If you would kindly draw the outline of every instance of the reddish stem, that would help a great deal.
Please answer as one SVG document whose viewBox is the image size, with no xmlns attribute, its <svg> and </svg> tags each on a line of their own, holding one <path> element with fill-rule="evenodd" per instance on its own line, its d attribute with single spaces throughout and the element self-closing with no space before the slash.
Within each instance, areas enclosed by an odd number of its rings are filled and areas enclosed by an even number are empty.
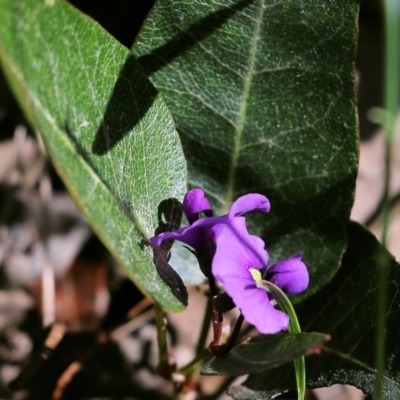
<svg viewBox="0 0 400 400">
<path fill-rule="evenodd" d="M 210 292 L 210 297 L 212 312 L 213 340 L 209 346 L 209 349 L 213 354 L 217 352 L 220 346 L 220 341 L 222 333 L 223 323 L 223 315 L 217 311 L 215 303 L 216 296 L 218 295 L 218 289 L 214 277 L 210 276 L 208 278 L 209 282 Z"/>
</svg>

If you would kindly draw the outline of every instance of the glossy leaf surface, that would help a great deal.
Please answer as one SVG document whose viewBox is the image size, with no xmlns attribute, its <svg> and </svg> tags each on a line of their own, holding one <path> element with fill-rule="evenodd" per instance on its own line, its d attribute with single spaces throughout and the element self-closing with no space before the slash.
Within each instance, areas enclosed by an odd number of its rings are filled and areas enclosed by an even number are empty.
<svg viewBox="0 0 400 400">
<path fill-rule="evenodd" d="M 100 237 L 129 275 L 143 291 L 167 309 L 176 311 L 184 308 L 181 301 L 185 294 L 174 295 L 171 290 L 185 290 L 182 284 L 171 288 L 167 284 L 176 281 L 177 275 L 171 280 L 171 269 L 156 273 L 150 246 L 146 245 L 146 239 L 153 235 L 159 223 L 158 216 L 163 201 L 172 198 L 182 199 L 186 189 L 185 161 L 171 115 L 154 87 L 141 71 L 132 55 L 97 24 L 64 1 L 0 0 L 0 57 L 3 68 L 20 102 L 31 122 L 42 138 L 57 170 L 77 203 Z"/>
</svg>

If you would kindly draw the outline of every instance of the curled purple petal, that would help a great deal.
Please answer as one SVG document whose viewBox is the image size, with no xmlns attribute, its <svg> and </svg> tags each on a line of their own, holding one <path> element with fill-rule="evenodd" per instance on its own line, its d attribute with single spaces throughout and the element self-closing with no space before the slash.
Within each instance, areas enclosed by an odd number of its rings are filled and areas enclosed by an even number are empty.
<svg viewBox="0 0 400 400">
<path fill-rule="evenodd" d="M 265 279 L 280 287 L 286 294 L 293 295 L 303 292 L 308 286 L 309 282 L 309 276 L 306 265 L 301 261 L 302 255 L 297 255 L 289 259 L 281 261 L 271 266 L 267 271 Z"/>
<path fill-rule="evenodd" d="M 159 235 L 151 238 L 150 241 L 154 246 L 160 246 L 163 241 L 167 239 L 172 239 L 180 241 L 194 248 L 195 250 L 200 251 L 204 245 L 206 241 L 210 239 L 211 229 L 214 225 L 220 222 L 221 218 L 215 217 L 208 218 L 202 218 L 197 221 L 191 225 L 172 232 L 166 232 Z"/>
<path fill-rule="evenodd" d="M 203 190 L 199 189 L 198 187 L 187 192 L 184 198 L 183 203 L 183 211 L 190 224 L 192 224 L 198 220 L 198 216 L 201 211 L 207 216 L 209 217 L 213 216 L 212 209 L 210 204 L 208 200 L 205 196 Z"/>
<path fill-rule="evenodd" d="M 234 202 L 230 208 L 229 213 L 229 219 L 232 220 L 235 216 L 239 216 L 250 211 L 257 210 L 265 212 L 269 212 L 270 208 L 270 203 L 268 199 L 264 196 L 260 194 L 252 193 L 240 197 Z"/>
</svg>

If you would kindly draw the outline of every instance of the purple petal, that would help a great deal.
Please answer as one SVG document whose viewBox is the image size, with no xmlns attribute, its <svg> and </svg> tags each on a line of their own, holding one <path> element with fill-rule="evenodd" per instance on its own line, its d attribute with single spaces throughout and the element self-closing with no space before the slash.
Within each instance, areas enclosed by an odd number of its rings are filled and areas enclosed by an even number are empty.
<svg viewBox="0 0 400 400">
<path fill-rule="evenodd" d="M 240 309 L 246 321 L 255 326 L 261 334 L 273 334 L 283 330 L 287 330 L 289 318 L 286 314 L 274 308 L 269 299 L 267 292 L 262 289 L 257 288 L 249 272 L 248 276 L 241 279 L 231 276 L 226 278 L 224 286 L 227 292 L 234 302 Z"/>
<path fill-rule="evenodd" d="M 260 194 L 256 194 L 252 193 L 253 194 L 248 194 L 240 197 L 234 202 L 230 208 L 229 213 L 229 219 L 233 219 L 235 217 L 254 210 L 259 210 L 265 212 L 269 212 L 270 208 L 270 203 L 268 199 L 264 196 Z"/>
<path fill-rule="evenodd" d="M 150 241 L 154 246 L 160 246 L 163 241 L 167 239 L 171 239 L 178 240 L 194 248 L 195 250 L 200 251 L 204 244 L 206 240 L 209 240 L 210 236 L 210 230 L 213 226 L 221 221 L 221 218 L 215 217 L 208 218 L 204 218 L 200 219 L 193 224 L 187 227 L 171 232 L 166 232 L 159 235 L 151 238 Z"/>
<path fill-rule="evenodd" d="M 198 214 L 202 211 L 205 215 L 209 217 L 213 216 L 211 205 L 205 196 L 203 190 L 197 188 L 189 191 L 186 194 L 183 201 L 183 211 L 190 224 L 191 224 L 198 220 Z"/>
<path fill-rule="evenodd" d="M 238 300 L 240 304 L 236 303 L 234 298 L 235 303 L 239 307 L 246 321 L 255 326 L 260 333 L 267 334 L 273 334 L 283 330 L 287 330 L 289 322 L 289 316 L 281 311 L 274 308 L 270 301 L 267 293 L 262 289 L 256 288 L 252 290 L 248 290 L 248 295 L 245 297 L 241 296 Z"/>
<path fill-rule="evenodd" d="M 211 231 L 215 234 L 216 252 L 213 259 L 212 268 L 212 273 L 220 282 L 224 284 L 227 277 L 235 277 L 239 279 L 245 276 L 251 276 L 249 269 L 251 268 L 262 269 L 267 265 L 269 257 L 264 247 L 264 242 L 259 238 L 248 233 L 246 226 L 246 222 L 244 217 L 236 217 L 229 223 L 219 224 L 213 227 Z"/>
<path fill-rule="evenodd" d="M 264 242 L 259 238 L 248 233 L 244 217 L 236 217 L 228 223 L 215 225 L 212 229 L 215 235 L 216 249 L 212 265 L 212 271 L 214 275 L 224 286 L 227 293 L 241 310 L 246 320 L 253 325 L 262 333 L 274 333 L 287 329 L 289 318 L 286 314 L 274 308 L 270 302 L 267 292 L 258 288 L 250 272 L 250 268 L 262 269 L 268 264 L 268 255 L 264 248 Z"/>
<path fill-rule="evenodd" d="M 301 261 L 302 255 L 297 255 L 289 259 L 277 263 L 273 265 L 267 270 L 266 279 L 278 286 L 288 295 L 292 295 L 300 293 L 308 287 L 309 281 L 309 274 L 306 265 Z"/>
</svg>

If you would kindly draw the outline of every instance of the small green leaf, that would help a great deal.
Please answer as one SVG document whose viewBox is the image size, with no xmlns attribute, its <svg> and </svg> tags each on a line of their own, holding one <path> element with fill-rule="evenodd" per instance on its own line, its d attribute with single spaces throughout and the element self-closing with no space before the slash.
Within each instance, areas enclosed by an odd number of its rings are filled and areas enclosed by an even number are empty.
<svg viewBox="0 0 400 400">
<path fill-rule="evenodd" d="M 346 245 L 346 227 L 353 200 L 358 154 L 358 143 L 354 83 L 354 61 L 357 33 L 358 0 L 227 0 L 223 2 L 215 0 L 158 0 L 134 48 L 141 66 L 162 94 L 176 122 L 188 164 L 190 185 L 204 188 L 218 215 L 224 213 L 238 196 L 250 192 L 263 192 L 271 201 L 271 212 L 267 215 L 249 215 L 249 229 L 265 239 L 273 262 L 302 252 L 311 276 L 309 289 L 302 297 L 310 295 L 329 281 L 337 270 Z M 187 264 L 180 269 L 190 270 L 191 265 Z"/>
<path fill-rule="evenodd" d="M 370 394 L 374 393 L 375 366 L 377 282 L 378 268 L 377 257 L 382 248 L 376 238 L 363 227 L 355 223 L 350 223 L 348 229 L 349 243 L 340 269 L 331 282 L 319 292 L 298 306 L 296 310 L 298 317 L 305 329 L 310 330 L 323 329 L 331 334 L 332 339 L 327 346 L 322 347 L 322 355 L 307 359 L 307 386 L 312 387 L 329 386 L 338 383 L 353 385 Z M 400 265 L 387 253 L 390 259 L 388 285 L 388 316 L 386 332 L 387 345 L 386 350 L 387 362 L 383 379 L 384 398 L 388 400 L 398 400 L 400 393 L 400 343 L 399 338 L 400 314 L 400 293 L 397 286 L 400 281 Z M 251 376 L 243 385 L 248 389 L 265 394 L 275 393 L 275 389 L 285 390 L 296 388 L 293 371 L 288 366 L 264 374 Z"/>
<path fill-rule="evenodd" d="M 154 266 L 151 247 L 145 241 L 153 235 L 159 224 L 158 211 L 162 202 L 172 198 L 182 199 L 186 189 L 185 161 L 172 118 L 156 89 L 142 73 L 134 57 L 96 23 L 64 1 L 56 0 L 49 2 L 34 0 L 0 0 L 0 56 L 1 64 L 30 121 L 42 138 L 57 170 L 77 203 L 99 236 L 124 268 L 127 274 L 148 295 L 168 310 L 177 311 L 183 309 L 182 286 L 170 270 L 161 277 Z M 162 272 L 169 269 L 163 264 Z"/>
<path fill-rule="evenodd" d="M 295 358 L 308 353 L 312 349 L 321 346 L 325 341 L 329 340 L 329 336 L 318 333 L 285 333 L 264 337 L 260 340 L 242 344 L 235 347 L 226 355 L 216 358 L 202 369 L 201 373 L 205 375 L 242 375 L 259 372 L 273 368 L 293 360 Z"/>
</svg>

